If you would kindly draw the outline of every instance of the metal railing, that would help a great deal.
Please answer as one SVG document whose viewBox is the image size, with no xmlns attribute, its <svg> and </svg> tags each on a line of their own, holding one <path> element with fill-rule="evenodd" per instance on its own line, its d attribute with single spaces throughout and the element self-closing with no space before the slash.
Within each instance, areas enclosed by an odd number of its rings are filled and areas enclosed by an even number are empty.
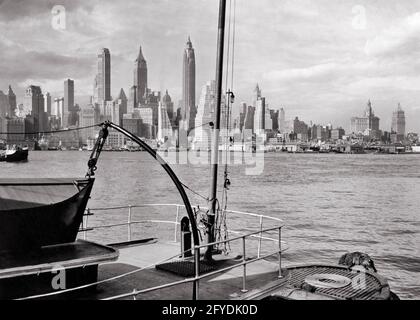
<svg viewBox="0 0 420 320">
<path fill-rule="evenodd" d="M 180 217 L 181 209 L 186 207 L 184 205 L 178 204 L 163 204 L 159 203 L 157 204 L 145 204 L 109 207 L 93 208 L 88 208 L 85 214 L 85 218 L 79 231 L 83 233 L 83 239 L 87 241 L 88 232 L 100 229 L 104 229 L 127 226 L 127 242 L 132 240 L 132 225 L 151 223 L 162 224 L 170 224 L 174 225 L 173 238 L 176 243 L 178 240 L 178 227 L 180 224 Z M 264 222 L 268 220 L 277 223 L 283 223 L 282 219 L 277 218 L 266 215 L 233 210 L 223 210 L 224 214 L 253 217 L 258 219 L 259 233 L 258 231 L 249 236 L 258 240 L 257 251 L 257 257 L 260 257 L 262 248 L 262 240 L 277 242 L 280 240 L 269 237 L 263 235 L 263 230 Z M 175 207 L 176 209 L 175 220 L 161 220 L 155 219 L 133 220 L 133 209 L 138 208 L 145 208 L 147 207 Z M 95 211 L 106 211 L 123 210 L 127 208 L 127 222 L 116 223 L 112 224 L 92 226 L 88 226 L 90 216 L 93 216 Z M 192 206 L 193 209 L 208 210 L 208 207 Z M 237 234 L 242 234 L 243 232 L 235 230 L 229 230 L 230 233 Z"/>
<path fill-rule="evenodd" d="M 245 293 L 248 292 L 246 283 L 247 275 L 246 267 L 248 265 L 275 255 L 278 255 L 278 265 L 279 269 L 277 278 L 282 278 L 282 253 L 287 250 L 282 250 L 281 231 L 284 226 L 277 226 L 275 227 L 269 228 L 250 233 L 227 240 L 218 241 L 197 246 L 194 246 L 194 265 L 195 275 L 193 278 L 189 278 L 161 285 L 145 289 L 139 290 L 135 289 L 131 292 L 106 298 L 105 300 L 113 300 L 131 297 L 135 300 L 138 295 L 150 292 L 172 287 L 183 284 L 193 283 L 193 300 L 199 300 L 199 288 L 200 280 L 243 266 L 242 283 L 242 287 L 241 292 Z M 204 274 L 200 274 L 200 249 L 220 244 L 234 242 L 232 241 L 242 240 L 242 246 L 243 250 L 242 255 L 242 262 Z M 250 260 L 246 261 L 246 238 L 254 236 L 257 234 L 268 232 L 278 230 L 278 250 Z"/>
</svg>

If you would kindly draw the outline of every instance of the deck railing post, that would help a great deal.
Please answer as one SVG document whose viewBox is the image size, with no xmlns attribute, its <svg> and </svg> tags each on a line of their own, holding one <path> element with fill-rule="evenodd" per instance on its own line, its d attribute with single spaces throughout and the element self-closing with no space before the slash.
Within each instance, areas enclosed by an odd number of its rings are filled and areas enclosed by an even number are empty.
<svg viewBox="0 0 420 320">
<path fill-rule="evenodd" d="M 279 230 L 279 255 L 278 253 L 279 259 L 279 278 L 282 278 L 282 256 L 281 239 L 281 231 L 282 227 L 280 226 L 278 230 Z"/>
<path fill-rule="evenodd" d="M 249 291 L 246 288 L 246 240 L 245 236 L 243 237 L 242 237 L 243 255 L 243 284 L 242 289 L 241 291 L 245 293 L 245 292 Z"/>
<path fill-rule="evenodd" d="M 260 256 L 262 240 L 262 236 L 263 222 L 263 215 L 260 215 L 260 222 L 259 220 L 260 227 L 260 231 L 258 244 L 257 257 L 259 258 Z"/>
<path fill-rule="evenodd" d="M 128 241 L 131 241 L 131 228 L 132 212 L 132 207 L 130 204 L 128 207 L 128 230 L 127 228 L 128 236 Z"/>
<path fill-rule="evenodd" d="M 200 248 L 196 246 L 195 245 L 194 252 L 194 260 L 195 272 L 195 276 L 193 292 L 193 300 L 198 300 L 199 298 L 199 278 L 198 278 L 200 275 Z"/>
<path fill-rule="evenodd" d="M 177 225 L 179 217 L 179 205 L 176 205 L 177 208 L 176 213 L 175 225 L 174 232 L 174 242 L 177 242 Z"/>
<path fill-rule="evenodd" d="M 90 214 L 90 210 L 91 209 L 87 208 L 87 213 L 85 219 L 85 224 L 82 226 L 85 230 L 83 234 L 83 238 L 86 242 L 87 238 L 87 233 L 88 223 L 88 219 Z"/>
</svg>

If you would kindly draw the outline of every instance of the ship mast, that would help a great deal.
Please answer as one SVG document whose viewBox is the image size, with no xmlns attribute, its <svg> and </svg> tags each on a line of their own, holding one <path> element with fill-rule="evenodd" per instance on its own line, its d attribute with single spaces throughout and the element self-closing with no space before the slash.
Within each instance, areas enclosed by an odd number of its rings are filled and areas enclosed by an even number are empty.
<svg viewBox="0 0 420 320">
<path fill-rule="evenodd" d="M 210 208 L 207 221 L 207 242 L 211 243 L 215 241 L 215 231 L 214 226 L 215 222 L 217 199 L 217 182 L 218 174 L 219 152 L 219 139 L 220 129 L 221 107 L 222 94 L 223 64 L 224 46 L 225 24 L 226 4 L 226 0 L 220 0 L 219 5 L 219 15 L 218 28 L 217 49 L 216 72 L 216 105 L 211 152 L 211 180 L 209 202 L 210 200 Z M 205 260 L 212 260 L 212 254 L 213 246 L 208 246 L 205 255 Z"/>
</svg>

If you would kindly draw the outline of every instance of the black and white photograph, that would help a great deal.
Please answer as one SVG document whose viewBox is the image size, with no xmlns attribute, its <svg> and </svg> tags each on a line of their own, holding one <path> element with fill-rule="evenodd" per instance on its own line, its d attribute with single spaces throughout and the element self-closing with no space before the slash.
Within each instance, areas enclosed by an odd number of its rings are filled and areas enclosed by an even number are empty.
<svg viewBox="0 0 420 320">
<path fill-rule="evenodd" d="M 420 0 L 89 0 L 0 0 L 0 300 L 44 301 L 99 300 L 161 303 L 150 313 L 171 319 L 236 317 L 259 318 L 291 301 L 373 301 L 420 300 Z"/>
</svg>

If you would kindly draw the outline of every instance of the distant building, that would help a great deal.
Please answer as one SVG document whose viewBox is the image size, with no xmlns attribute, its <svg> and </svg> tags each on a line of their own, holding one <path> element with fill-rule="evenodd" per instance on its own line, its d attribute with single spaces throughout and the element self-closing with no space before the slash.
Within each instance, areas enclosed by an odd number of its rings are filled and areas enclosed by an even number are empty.
<svg viewBox="0 0 420 320">
<path fill-rule="evenodd" d="M 86 107 L 87 108 L 82 108 L 80 112 L 80 126 L 82 127 L 91 126 L 99 122 L 99 110 L 95 110 L 95 106 L 91 104 Z M 82 144 L 87 144 L 87 140 L 95 138 L 96 134 L 98 133 L 98 129 L 93 127 L 92 128 L 88 128 L 86 129 L 80 130 L 80 137 L 82 141 Z"/>
<path fill-rule="evenodd" d="M 284 108 L 282 108 L 280 109 L 279 122 L 279 129 L 280 133 L 285 133 L 286 131 L 286 127 L 285 112 Z"/>
<path fill-rule="evenodd" d="M 255 108 L 251 106 L 248 106 L 246 112 L 245 118 L 244 121 L 244 125 L 243 129 L 249 131 L 254 132 L 254 124 L 255 112 Z"/>
<path fill-rule="evenodd" d="M 32 115 L 33 119 L 33 131 L 37 132 L 44 131 L 48 131 L 48 116 L 44 109 L 44 96 L 40 87 L 38 86 L 30 85 L 26 90 L 24 98 L 24 107 L 26 111 Z"/>
<path fill-rule="evenodd" d="M 64 104 L 65 112 L 70 112 L 74 111 L 74 80 L 68 79 L 67 78 L 64 82 Z"/>
<path fill-rule="evenodd" d="M 97 55 L 97 72 L 94 83 L 94 88 L 93 103 L 99 103 L 103 101 L 111 101 L 111 58 L 109 49 L 103 47 Z"/>
<path fill-rule="evenodd" d="M 341 140 L 345 134 L 345 130 L 342 128 L 331 129 L 331 140 L 337 141 L 335 140 Z"/>
<path fill-rule="evenodd" d="M 400 104 L 398 104 L 398 106 L 397 110 L 393 112 L 392 122 L 391 131 L 392 133 L 396 133 L 396 140 L 399 141 L 403 141 L 405 137 L 405 125 L 406 127 L 405 115 L 404 111 L 402 109 Z"/>
<path fill-rule="evenodd" d="M 296 117 L 292 122 L 293 128 L 292 128 L 294 133 L 297 134 L 302 134 L 307 136 L 308 132 L 308 126 L 305 122 L 298 119 L 298 117 Z"/>
<path fill-rule="evenodd" d="M 3 127 L 7 133 L 6 139 L 7 143 L 11 145 L 14 144 L 18 144 L 16 145 L 23 144 L 25 141 L 25 119 L 23 118 L 9 118 L 3 120 Z"/>
<path fill-rule="evenodd" d="M 163 143 L 165 142 L 172 137 L 172 129 L 171 122 L 169 118 L 168 113 L 166 108 L 166 104 L 165 104 L 161 102 L 159 105 L 158 120 L 158 130 L 157 134 L 158 134 L 157 138 L 158 142 Z"/>
<path fill-rule="evenodd" d="M 374 114 L 370 100 L 369 100 L 366 107 L 365 111 L 364 116 L 360 117 L 355 117 L 351 118 L 351 131 L 356 134 L 361 133 L 364 135 L 367 135 L 372 138 L 377 138 L 380 134 L 379 127 L 379 123 L 380 119 Z"/>
<path fill-rule="evenodd" d="M 272 122 L 272 130 L 277 131 L 279 130 L 279 110 L 275 111 L 276 110 L 270 110 L 270 115 Z"/>
<path fill-rule="evenodd" d="M 143 104 L 147 98 L 148 90 L 148 76 L 147 63 L 143 55 L 142 51 L 142 47 L 140 46 L 138 55 L 134 63 L 134 84 L 132 88 L 135 90 L 132 97 L 131 97 L 136 108 L 139 104 Z"/>
<path fill-rule="evenodd" d="M 183 92 L 181 110 L 181 117 L 184 122 L 186 130 L 190 130 L 194 127 L 195 123 L 196 114 L 197 114 L 195 97 L 196 93 L 195 83 L 196 83 L 195 56 L 194 49 L 189 36 L 184 50 L 183 63 Z"/>
<path fill-rule="evenodd" d="M 48 92 L 44 94 L 44 110 L 50 117 L 52 110 L 52 100 L 51 96 L 49 92 Z"/>
<path fill-rule="evenodd" d="M 167 89 L 163 98 L 162 96 L 161 103 L 165 108 L 167 112 L 171 125 L 172 129 L 175 125 L 176 115 L 174 112 L 174 105 L 169 94 Z"/>
<path fill-rule="evenodd" d="M 255 103 L 254 125 L 254 132 L 257 133 L 264 133 L 265 129 L 265 98 L 263 97 L 259 97 L 259 98 Z"/>
<path fill-rule="evenodd" d="M 122 123 L 123 115 L 127 113 L 127 102 L 128 104 L 127 98 L 123 89 L 121 88 L 120 92 L 118 96 L 114 101 L 115 109 L 118 109 L 119 113 L 118 119 L 119 117 L 119 122 L 117 122 L 115 123 L 121 126 L 122 126 Z"/>
<path fill-rule="evenodd" d="M 207 151 L 211 149 L 212 130 L 208 124 L 209 122 L 214 121 L 214 114 L 216 106 L 216 102 L 215 98 L 216 94 L 216 84 L 214 80 L 212 80 L 202 87 L 197 113 L 195 120 L 194 148 L 196 150 Z"/>
</svg>

